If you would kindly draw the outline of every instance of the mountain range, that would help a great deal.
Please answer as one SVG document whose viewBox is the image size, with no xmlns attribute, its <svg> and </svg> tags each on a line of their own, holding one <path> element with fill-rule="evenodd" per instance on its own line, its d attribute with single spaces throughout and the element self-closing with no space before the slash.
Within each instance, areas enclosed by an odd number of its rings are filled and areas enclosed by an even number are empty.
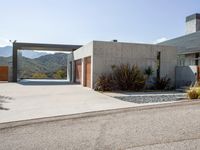
<svg viewBox="0 0 200 150">
<path fill-rule="evenodd" d="M 18 58 L 18 62 L 19 68 L 18 66 L 18 71 L 20 75 L 20 78 L 32 78 L 33 74 L 37 73 L 41 73 L 47 75 L 48 78 L 52 78 L 56 71 L 61 70 L 66 74 L 67 66 L 67 54 L 63 53 L 56 53 L 54 54 L 50 54 L 42 56 L 35 58 L 28 58 L 23 56 L 19 57 Z M 0 60 L 0 65 L 7 65 L 11 67 L 12 67 L 12 58 L 11 56 L 7 57 L 2 57 L 1 55 Z M 6 52 L 5 55 L 3 56 L 7 56 Z"/>
<path fill-rule="evenodd" d="M 0 56 L 4 57 L 8 57 L 12 55 L 12 47 L 11 46 L 8 46 L 4 47 L 0 47 Z"/>
<path fill-rule="evenodd" d="M 42 52 L 40 52 L 36 51 L 38 52 L 28 50 L 25 50 L 21 51 L 21 52 L 24 57 L 30 58 L 34 59 L 32 58 L 37 58 L 41 56 L 47 55 L 49 53 L 45 52 L 40 51 Z M 0 56 L 5 57 L 13 56 L 12 55 L 12 46 L 6 46 L 4 47 L 0 47 Z"/>
</svg>

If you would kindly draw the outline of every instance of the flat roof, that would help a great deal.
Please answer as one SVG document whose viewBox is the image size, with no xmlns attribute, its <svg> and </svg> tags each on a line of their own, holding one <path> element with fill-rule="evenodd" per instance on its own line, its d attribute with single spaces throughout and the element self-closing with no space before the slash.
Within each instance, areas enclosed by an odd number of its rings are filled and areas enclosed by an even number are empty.
<svg viewBox="0 0 200 150">
<path fill-rule="evenodd" d="M 173 39 L 171 39 L 157 44 L 161 45 L 176 46 L 178 51 L 178 53 L 189 53 L 200 52 L 200 31 L 197 31 L 197 32 L 181 36 L 182 37 L 178 37 Z"/>
<path fill-rule="evenodd" d="M 83 46 L 81 45 L 73 45 L 57 44 L 51 44 L 35 43 L 26 43 L 20 42 L 17 42 L 13 43 L 13 48 L 20 50 L 36 50 L 41 51 L 39 50 L 44 51 L 73 51 Z"/>
<path fill-rule="evenodd" d="M 186 17 L 186 22 L 196 19 L 200 19 L 200 14 L 197 13 Z"/>
</svg>

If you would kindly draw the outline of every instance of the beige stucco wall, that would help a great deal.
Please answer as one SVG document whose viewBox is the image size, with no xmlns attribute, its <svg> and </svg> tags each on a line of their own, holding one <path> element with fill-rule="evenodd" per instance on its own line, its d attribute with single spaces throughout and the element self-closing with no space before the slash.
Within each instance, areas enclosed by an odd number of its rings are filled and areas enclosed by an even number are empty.
<svg viewBox="0 0 200 150">
<path fill-rule="evenodd" d="M 131 65 L 137 65 L 140 69 L 144 71 L 148 66 L 151 66 L 154 70 L 154 76 L 156 76 L 156 72 L 157 52 L 160 51 L 161 53 L 161 68 L 160 73 L 161 77 L 167 76 L 167 77 L 171 78 L 172 82 L 172 85 L 174 85 L 175 77 L 175 67 L 177 63 L 176 52 L 176 47 L 145 44 L 126 43 L 114 42 L 110 42 L 94 41 L 93 44 L 93 79 L 94 83 L 100 74 L 105 73 L 111 72 L 111 66 L 114 65 L 127 64 L 127 63 Z"/>
</svg>

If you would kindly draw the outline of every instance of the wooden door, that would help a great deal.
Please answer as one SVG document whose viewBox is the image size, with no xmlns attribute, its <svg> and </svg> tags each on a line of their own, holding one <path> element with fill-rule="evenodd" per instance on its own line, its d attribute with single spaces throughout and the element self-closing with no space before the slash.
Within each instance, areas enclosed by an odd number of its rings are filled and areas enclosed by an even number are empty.
<svg viewBox="0 0 200 150">
<path fill-rule="evenodd" d="M 200 66 L 197 66 L 197 81 L 200 81 Z"/>
<path fill-rule="evenodd" d="M 88 87 L 91 87 L 91 57 L 87 57 L 86 59 L 85 57 L 85 81 L 84 85 Z"/>
<path fill-rule="evenodd" d="M 0 81 L 8 81 L 8 66 L 0 66 Z"/>
<path fill-rule="evenodd" d="M 76 60 L 75 63 L 75 82 L 77 83 L 81 83 L 82 75 L 82 67 L 81 60 Z"/>
</svg>

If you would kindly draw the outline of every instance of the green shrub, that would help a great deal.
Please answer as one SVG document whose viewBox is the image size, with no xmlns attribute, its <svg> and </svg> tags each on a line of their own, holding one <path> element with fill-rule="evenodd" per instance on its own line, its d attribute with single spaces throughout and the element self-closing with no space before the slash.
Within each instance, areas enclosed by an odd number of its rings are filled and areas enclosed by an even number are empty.
<svg viewBox="0 0 200 150">
<path fill-rule="evenodd" d="M 65 79 L 67 76 L 65 72 L 66 71 L 59 69 L 61 70 L 57 70 L 54 74 L 53 76 L 54 78 L 55 79 Z"/>
<path fill-rule="evenodd" d="M 198 99 L 199 96 L 197 92 L 195 91 L 197 90 L 192 89 L 187 92 L 189 98 L 192 99 Z"/>
<path fill-rule="evenodd" d="M 197 88 L 194 88 L 196 92 L 198 95 L 199 97 L 200 95 L 200 88 L 199 87 L 195 87 Z"/>
<path fill-rule="evenodd" d="M 146 80 L 146 84 L 145 82 L 146 86 L 145 84 L 145 89 L 153 89 L 154 88 L 154 84 L 152 83 L 154 83 L 153 78 L 151 78 L 154 72 L 153 68 L 151 66 L 147 67 L 144 71 L 144 75 L 145 74 L 147 79 Z"/>
<path fill-rule="evenodd" d="M 94 89 L 98 91 L 103 91 L 101 92 L 108 91 L 112 91 L 116 89 L 115 85 L 116 87 L 115 81 L 114 81 L 112 76 L 111 74 L 107 75 L 105 74 L 101 74 L 103 75 L 99 76 L 96 82 L 95 87 Z"/>
<path fill-rule="evenodd" d="M 197 87 L 195 84 L 195 87 L 189 88 L 191 89 L 187 91 L 187 94 L 190 99 L 200 99 L 200 87 Z"/>
<path fill-rule="evenodd" d="M 37 79 L 44 79 L 48 78 L 46 74 L 44 73 L 33 73 L 32 76 L 32 78 Z"/>
<path fill-rule="evenodd" d="M 117 85 L 117 88 L 120 90 L 133 90 L 137 91 L 143 89 L 145 85 L 145 79 L 144 74 L 140 71 L 138 67 L 134 65 L 131 67 L 127 64 L 125 65 L 123 64 L 119 66 L 115 66 L 113 69 L 113 77 Z"/>
<path fill-rule="evenodd" d="M 148 76 L 148 79 L 152 74 L 153 76 L 154 70 L 152 68 L 152 67 L 149 66 L 149 67 L 145 69 L 144 74 Z"/>
<path fill-rule="evenodd" d="M 112 66 L 112 73 L 108 75 L 103 74 L 100 76 L 98 78 L 95 85 L 95 90 L 101 91 L 105 91 L 122 90 L 131 90 L 138 91 L 142 89 L 144 89 L 146 79 L 145 78 L 144 74 L 140 71 L 138 67 L 134 65 L 130 67 L 131 66 L 127 64 L 125 65 L 123 64 L 119 66 Z"/>
<path fill-rule="evenodd" d="M 160 78 L 156 78 L 155 87 L 155 89 L 160 90 L 170 89 L 169 88 L 171 79 L 170 81 L 170 78 L 167 78 L 165 75 L 165 77 L 158 79 Z"/>
</svg>

